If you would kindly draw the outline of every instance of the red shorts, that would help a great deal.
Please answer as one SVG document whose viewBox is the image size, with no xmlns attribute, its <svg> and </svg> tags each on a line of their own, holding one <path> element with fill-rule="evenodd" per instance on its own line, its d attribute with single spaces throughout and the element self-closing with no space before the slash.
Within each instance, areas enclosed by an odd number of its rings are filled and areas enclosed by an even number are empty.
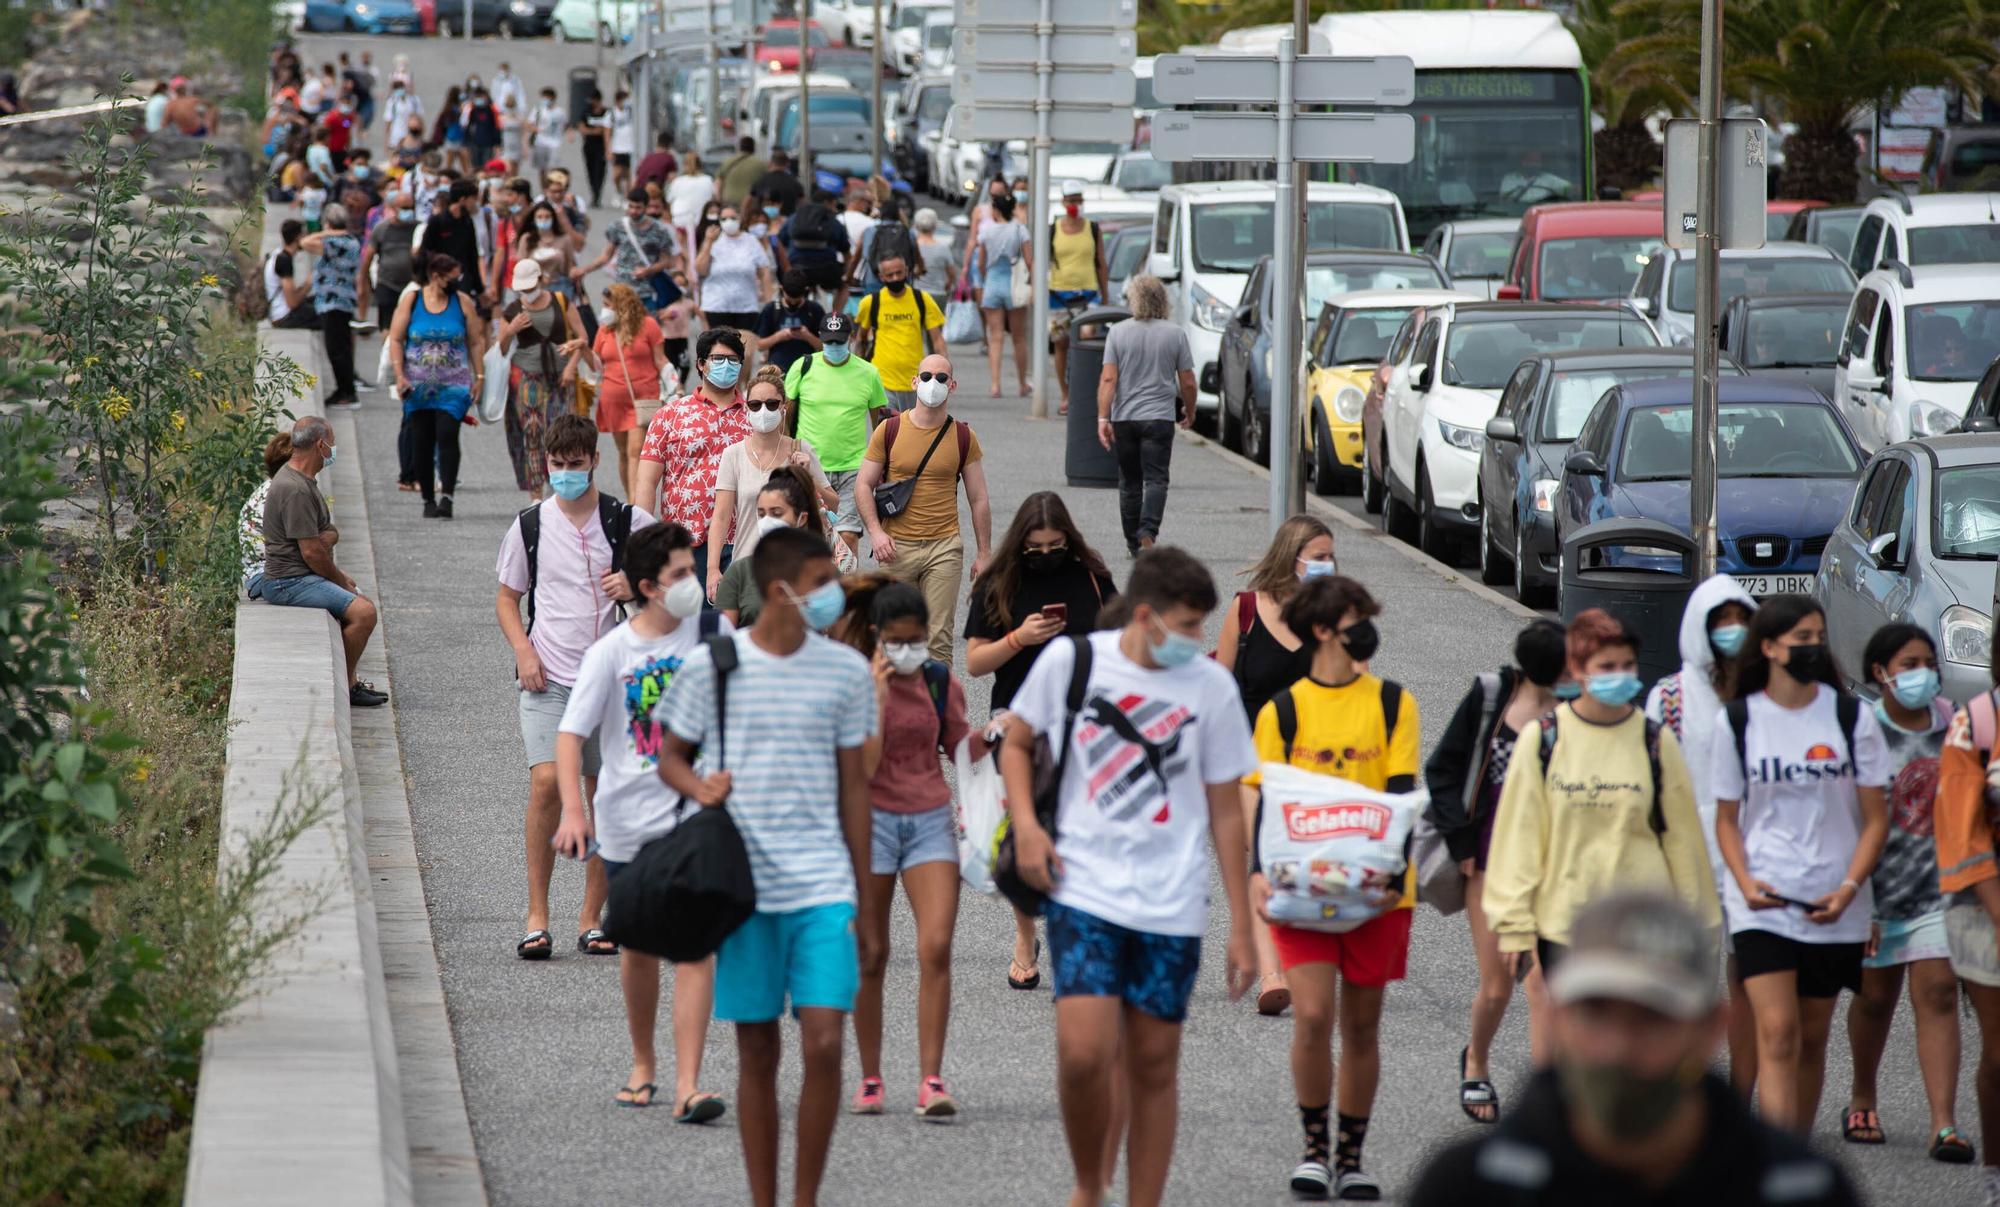
<svg viewBox="0 0 2000 1207">
<path fill-rule="evenodd" d="M 1405 977 L 1412 922 L 1413 909 L 1398 908 L 1371 920 L 1349 932 L 1333 933 L 1274 924 L 1270 929 L 1283 969 L 1288 970 L 1305 964 L 1320 963 L 1334 964 L 1345 981 L 1361 987 L 1380 987 Z"/>
</svg>

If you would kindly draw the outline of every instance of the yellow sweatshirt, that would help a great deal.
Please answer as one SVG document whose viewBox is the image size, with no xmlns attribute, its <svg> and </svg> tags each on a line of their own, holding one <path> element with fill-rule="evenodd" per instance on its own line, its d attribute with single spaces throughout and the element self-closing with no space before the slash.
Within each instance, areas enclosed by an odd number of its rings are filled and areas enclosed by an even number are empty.
<svg viewBox="0 0 2000 1207">
<path fill-rule="evenodd" d="M 1561 704 L 1551 770 L 1545 772 L 1541 759 L 1539 721 L 1521 730 L 1498 807 L 1485 881 L 1483 905 L 1502 952 L 1533 950 L 1537 937 L 1566 945 L 1574 916 L 1597 897 L 1618 889 L 1663 887 L 1682 899 L 1708 927 L 1720 927 L 1721 913 L 1687 769 L 1671 728 L 1661 731 L 1659 755 L 1665 833 L 1656 836 L 1649 821 L 1654 796 L 1645 745 L 1643 714 L 1636 709 L 1618 724 L 1597 725 L 1583 719 Z"/>
</svg>

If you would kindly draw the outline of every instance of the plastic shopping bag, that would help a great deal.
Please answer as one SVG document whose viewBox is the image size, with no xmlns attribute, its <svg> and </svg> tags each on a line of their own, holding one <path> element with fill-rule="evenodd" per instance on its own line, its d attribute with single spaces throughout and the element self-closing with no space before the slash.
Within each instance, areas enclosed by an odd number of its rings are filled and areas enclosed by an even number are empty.
<svg viewBox="0 0 2000 1207">
<path fill-rule="evenodd" d="M 483 423 L 498 424 L 504 416 L 508 395 L 509 361 L 500 351 L 496 340 L 484 354 L 482 394 L 479 404 L 479 413 Z"/>
<path fill-rule="evenodd" d="M 944 337 L 947 344 L 963 344 L 976 343 L 981 339 L 983 323 L 978 306 L 968 297 L 954 299 L 947 303 L 945 310 Z"/>
<path fill-rule="evenodd" d="M 1273 891 L 1267 910 L 1274 921 L 1309 930 L 1346 932 L 1398 905 L 1398 887 L 1407 865 L 1407 842 L 1416 819 L 1429 802 L 1427 793 L 1392 794 L 1373 791 L 1353 782 L 1268 762 L 1262 766 L 1263 798 L 1259 834 L 1261 869 Z"/>
<path fill-rule="evenodd" d="M 969 741 L 961 740 L 954 752 L 958 809 L 958 851 L 962 878 L 967 885 L 980 892 L 991 894 L 997 891 L 993 875 L 994 858 L 1000 829 L 1006 816 L 1006 799 L 997 763 L 998 744 L 976 762 L 969 759 Z"/>
</svg>

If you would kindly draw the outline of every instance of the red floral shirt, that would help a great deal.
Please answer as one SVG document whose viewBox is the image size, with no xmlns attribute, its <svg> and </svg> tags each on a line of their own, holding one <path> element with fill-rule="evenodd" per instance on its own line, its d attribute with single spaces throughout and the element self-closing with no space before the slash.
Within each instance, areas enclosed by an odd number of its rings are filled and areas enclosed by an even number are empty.
<svg viewBox="0 0 2000 1207">
<path fill-rule="evenodd" d="M 737 392 L 726 407 L 718 407 L 698 390 L 665 403 L 649 424 L 640 458 L 664 465 L 659 517 L 662 522 L 676 522 L 687 528 L 699 543 L 704 541 L 715 509 L 715 486 L 721 455 L 727 447 L 752 435 L 742 392 Z"/>
</svg>

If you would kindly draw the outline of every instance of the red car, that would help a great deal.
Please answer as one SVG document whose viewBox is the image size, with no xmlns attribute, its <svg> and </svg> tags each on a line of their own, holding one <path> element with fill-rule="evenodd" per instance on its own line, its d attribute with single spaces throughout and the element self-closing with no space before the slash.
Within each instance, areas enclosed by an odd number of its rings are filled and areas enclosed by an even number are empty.
<svg viewBox="0 0 2000 1207">
<path fill-rule="evenodd" d="M 1546 204 L 1530 207 L 1523 216 L 1512 260 L 1495 297 L 1502 300 L 1599 302 L 1627 297 L 1651 249 L 1663 242 L 1663 214 L 1659 202 L 1603 201 Z"/>
<path fill-rule="evenodd" d="M 768 20 L 761 29 L 753 46 L 751 61 L 760 70 L 797 71 L 800 65 L 800 21 L 794 18 Z M 820 24 L 813 22 L 807 35 L 810 49 L 814 51 L 832 45 Z"/>
</svg>

